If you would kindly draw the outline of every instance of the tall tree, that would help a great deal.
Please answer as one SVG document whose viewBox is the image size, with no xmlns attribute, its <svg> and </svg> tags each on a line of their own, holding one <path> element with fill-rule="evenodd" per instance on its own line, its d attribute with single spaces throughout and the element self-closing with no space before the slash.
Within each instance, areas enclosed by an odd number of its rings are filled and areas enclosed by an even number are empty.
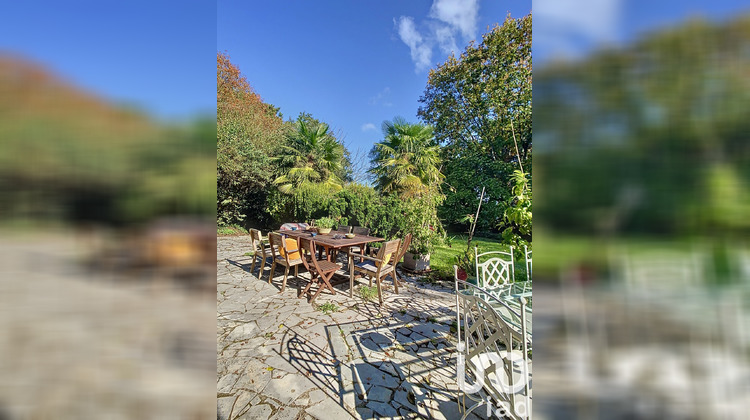
<svg viewBox="0 0 750 420">
<path fill-rule="evenodd" d="M 750 17 L 742 16 L 732 21 L 721 23 L 693 20 L 674 27 L 647 34 L 621 48 L 595 52 L 577 61 L 551 64 L 537 72 L 535 106 L 538 135 L 546 140 L 537 152 L 537 162 L 543 164 L 536 178 L 545 199 L 536 210 L 548 227 L 570 232 L 608 235 L 622 230 L 644 234 L 709 234 L 746 235 L 750 228 L 750 165 L 746 164 L 750 153 L 748 107 L 750 96 L 748 88 Z"/>
<path fill-rule="evenodd" d="M 376 178 L 377 189 L 385 193 L 393 192 L 404 198 L 419 197 L 432 192 L 436 192 L 443 177 L 439 170 L 440 160 L 439 147 L 435 141 L 432 127 L 428 125 L 408 123 L 402 118 L 398 117 L 391 121 L 383 121 L 382 128 L 384 138 L 382 142 L 376 143 L 371 152 L 372 164 L 371 172 Z"/>
<path fill-rule="evenodd" d="M 502 26 L 497 25 L 484 35 L 480 44 L 471 43 L 459 57 L 451 56 L 445 63 L 430 71 L 427 87 L 420 101 L 423 105 L 418 110 L 419 118 L 435 127 L 435 136 L 442 145 L 447 197 L 440 209 L 440 216 L 449 223 L 457 224 L 475 209 L 483 186 L 487 189 L 477 227 L 483 230 L 496 229 L 503 221 L 504 211 L 513 198 L 511 176 L 521 163 L 525 172 L 531 173 L 532 128 L 531 123 L 532 66 L 531 59 L 531 14 L 518 19 L 507 17 Z M 514 134 L 519 147 L 514 144 Z"/>
<path fill-rule="evenodd" d="M 273 170 L 270 159 L 284 139 L 284 125 L 277 108 L 262 101 L 259 95 L 255 92 L 237 67 L 231 63 L 228 55 L 217 52 L 217 191 L 218 219 L 220 224 L 242 223 L 249 214 L 257 218 L 265 214 L 267 193 L 273 179 Z M 261 224 L 264 220 L 249 220 L 248 224 Z"/>
</svg>

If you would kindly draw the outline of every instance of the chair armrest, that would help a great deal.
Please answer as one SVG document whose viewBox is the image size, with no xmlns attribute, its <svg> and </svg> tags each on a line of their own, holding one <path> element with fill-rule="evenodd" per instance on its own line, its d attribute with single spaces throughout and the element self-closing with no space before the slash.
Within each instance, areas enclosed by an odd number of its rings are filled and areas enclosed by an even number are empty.
<svg viewBox="0 0 750 420">
<path fill-rule="evenodd" d="M 382 262 L 384 260 L 374 257 L 368 256 L 361 254 L 350 252 L 349 251 L 349 256 L 355 257 L 359 257 L 361 258 L 370 260 L 378 262 Z"/>
</svg>

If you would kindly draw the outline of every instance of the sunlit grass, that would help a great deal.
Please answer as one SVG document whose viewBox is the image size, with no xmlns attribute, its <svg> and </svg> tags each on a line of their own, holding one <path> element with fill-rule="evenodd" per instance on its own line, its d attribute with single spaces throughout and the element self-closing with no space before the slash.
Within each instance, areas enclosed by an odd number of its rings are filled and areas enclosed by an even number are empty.
<svg viewBox="0 0 750 420">
<path fill-rule="evenodd" d="M 217 228 L 217 236 L 228 236 L 246 234 L 248 233 L 246 229 L 238 226 L 225 226 Z"/>
<path fill-rule="evenodd" d="M 430 256 L 430 264 L 432 272 L 440 278 L 448 280 L 453 280 L 453 265 L 457 263 L 456 258 L 464 252 L 467 248 L 468 235 L 449 236 L 445 244 L 437 246 L 435 250 Z M 496 239 L 475 236 L 472 239 L 470 252 L 473 260 L 476 246 L 479 253 L 494 251 L 509 251 L 509 246 Z M 516 281 L 521 281 L 526 280 L 525 260 L 516 258 L 515 265 L 515 273 Z M 474 277 L 474 273 L 468 273 L 470 277 Z"/>
</svg>

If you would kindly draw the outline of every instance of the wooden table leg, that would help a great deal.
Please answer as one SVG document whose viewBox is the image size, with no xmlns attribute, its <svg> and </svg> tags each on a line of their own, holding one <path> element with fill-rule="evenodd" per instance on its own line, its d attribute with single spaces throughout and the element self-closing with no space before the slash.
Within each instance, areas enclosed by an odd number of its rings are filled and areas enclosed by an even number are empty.
<svg viewBox="0 0 750 420">
<path fill-rule="evenodd" d="M 349 261 L 350 281 L 350 298 L 354 297 L 353 296 L 354 275 L 353 255 L 349 254 Z"/>
</svg>

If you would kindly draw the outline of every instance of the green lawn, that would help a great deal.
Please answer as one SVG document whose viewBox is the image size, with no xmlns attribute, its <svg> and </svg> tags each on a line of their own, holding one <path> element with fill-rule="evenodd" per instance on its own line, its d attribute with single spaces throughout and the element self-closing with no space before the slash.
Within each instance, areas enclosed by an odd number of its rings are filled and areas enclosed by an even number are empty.
<svg viewBox="0 0 750 420">
<path fill-rule="evenodd" d="M 247 234 L 247 230 L 241 227 L 237 226 L 224 226 L 217 228 L 217 236 L 231 236 Z"/>
<path fill-rule="evenodd" d="M 468 238 L 466 235 L 449 236 L 450 240 L 444 244 L 436 247 L 435 251 L 430 256 L 430 264 L 432 272 L 444 279 L 453 280 L 453 265 L 456 264 L 456 257 L 465 251 Z M 509 247 L 498 240 L 476 236 L 472 239 L 471 248 L 472 259 L 474 255 L 474 247 L 477 247 L 479 253 L 491 251 L 508 251 Z M 515 273 L 516 281 L 525 281 L 526 277 L 525 260 L 516 258 L 515 265 Z M 468 273 L 470 277 L 474 277 L 474 273 Z"/>
<path fill-rule="evenodd" d="M 538 280 L 558 280 L 560 272 L 575 267 L 586 267 L 601 276 L 617 275 L 618 266 L 610 267 L 624 254 L 645 255 L 659 255 L 665 253 L 683 252 L 688 253 L 697 251 L 706 258 L 708 272 L 706 276 L 716 282 L 722 282 L 724 277 L 730 276 L 732 270 L 737 270 L 738 261 L 733 260 L 734 256 L 728 250 L 732 251 L 745 248 L 741 244 L 724 242 L 716 238 L 705 237 L 685 238 L 654 238 L 634 236 L 608 238 L 576 236 L 568 234 L 554 234 L 538 229 L 535 233 L 535 239 L 537 255 L 535 271 Z"/>
</svg>

